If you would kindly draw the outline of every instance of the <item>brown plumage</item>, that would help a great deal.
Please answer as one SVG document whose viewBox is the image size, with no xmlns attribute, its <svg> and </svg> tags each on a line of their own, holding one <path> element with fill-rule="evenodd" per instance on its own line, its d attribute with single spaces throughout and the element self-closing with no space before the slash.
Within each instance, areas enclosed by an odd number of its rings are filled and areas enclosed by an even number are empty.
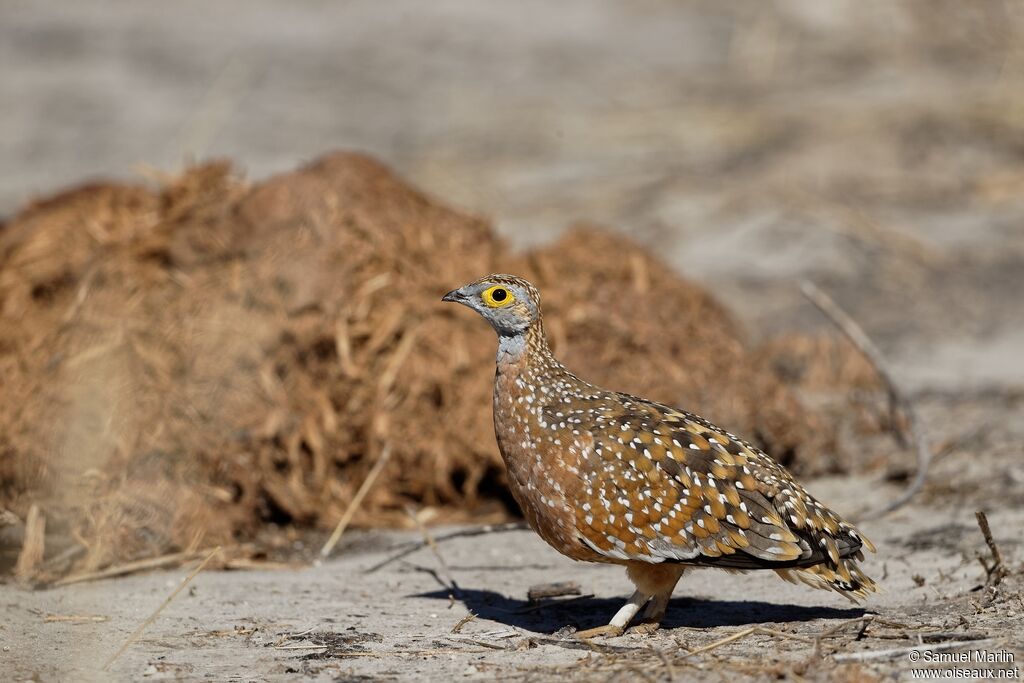
<svg viewBox="0 0 1024 683">
<path fill-rule="evenodd" d="M 857 565 L 863 547 L 875 549 L 861 533 L 811 496 L 781 465 L 757 448 L 696 415 L 630 395 L 603 390 L 575 376 L 555 359 L 547 344 L 540 309 L 540 295 L 529 282 L 510 275 L 492 275 L 448 293 L 443 300 L 462 303 L 478 311 L 492 324 L 499 336 L 493 410 L 497 443 L 508 469 L 511 490 L 532 528 L 549 544 L 572 559 L 622 564 L 638 589 L 608 625 L 590 633 L 620 633 L 644 605 L 646 623 L 658 626 L 677 581 L 687 566 L 707 566 L 735 570 L 774 569 L 785 579 L 836 591 L 853 600 L 877 589 Z"/>
</svg>

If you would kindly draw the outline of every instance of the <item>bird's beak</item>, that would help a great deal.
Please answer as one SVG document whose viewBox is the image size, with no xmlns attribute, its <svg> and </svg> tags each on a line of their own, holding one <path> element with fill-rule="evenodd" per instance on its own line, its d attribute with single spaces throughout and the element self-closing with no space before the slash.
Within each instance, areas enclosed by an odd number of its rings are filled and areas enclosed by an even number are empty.
<svg viewBox="0 0 1024 683">
<path fill-rule="evenodd" d="M 458 288 L 449 292 L 442 297 L 442 301 L 447 302 L 453 302 L 462 303 L 464 300 L 464 296 Z"/>
</svg>

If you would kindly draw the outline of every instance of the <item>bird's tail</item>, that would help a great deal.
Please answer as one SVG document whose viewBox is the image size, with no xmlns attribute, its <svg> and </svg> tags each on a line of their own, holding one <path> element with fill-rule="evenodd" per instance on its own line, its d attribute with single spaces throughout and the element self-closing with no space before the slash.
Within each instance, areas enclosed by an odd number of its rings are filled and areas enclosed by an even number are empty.
<svg viewBox="0 0 1024 683">
<path fill-rule="evenodd" d="M 808 567 L 775 570 L 780 577 L 792 583 L 803 583 L 815 588 L 833 590 L 855 603 L 866 598 L 869 593 L 881 591 L 879 586 L 859 568 L 857 561 L 863 561 L 863 554 L 859 551 L 841 559 L 837 563 L 827 562 Z"/>
</svg>

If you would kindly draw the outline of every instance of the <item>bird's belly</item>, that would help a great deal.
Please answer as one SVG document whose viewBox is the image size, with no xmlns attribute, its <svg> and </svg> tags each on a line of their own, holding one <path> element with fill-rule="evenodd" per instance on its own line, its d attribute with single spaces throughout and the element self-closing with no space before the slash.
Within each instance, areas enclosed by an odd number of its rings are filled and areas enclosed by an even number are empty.
<svg viewBox="0 0 1024 683">
<path fill-rule="evenodd" d="M 509 443 L 499 436 L 498 444 L 507 468 L 510 489 L 529 525 L 550 545 L 564 555 L 577 560 L 592 560 L 604 559 L 581 541 L 575 525 L 577 502 L 575 496 L 577 487 L 570 477 L 564 476 L 563 463 L 553 454 L 541 454 L 531 449 L 524 449 L 519 443 Z"/>
<path fill-rule="evenodd" d="M 578 449 L 567 442 L 560 443 L 545 433 L 545 426 L 538 418 L 543 400 L 532 389 L 541 383 L 539 379 L 522 376 L 518 369 L 499 365 L 494 392 L 494 424 L 497 443 L 507 469 L 510 489 L 528 523 L 547 543 L 566 556 L 580 560 L 602 559 L 600 555 L 584 544 L 576 528 L 576 510 L 584 502 L 579 499 L 581 482 L 578 477 Z"/>
</svg>

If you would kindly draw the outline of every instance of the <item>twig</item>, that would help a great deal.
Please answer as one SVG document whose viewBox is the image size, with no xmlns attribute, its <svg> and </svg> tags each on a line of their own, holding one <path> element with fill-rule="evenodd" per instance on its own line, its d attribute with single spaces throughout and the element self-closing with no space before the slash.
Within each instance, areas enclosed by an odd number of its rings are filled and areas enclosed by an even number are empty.
<svg viewBox="0 0 1024 683">
<path fill-rule="evenodd" d="M 94 622 L 96 623 L 109 621 L 109 617 L 100 615 L 79 615 L 49 615 L 44 618 L 44 623 L 66 622 L 77 623 Z"/>
<path fill-rule="evenodd" d="M 899 636 L 906 640 L 917 640 L 918 643 L 931 643 L 951 640 L 952 639 L 982 640 L 990 636 L 988 633 L 973 632 L 947 632 L 912 633 L 908 632 L 904 633 Z M 883 638 L 883 633 L 874 637 Z"/>
<path fill-rule="evenodd" d="M 542 599 L 572 595 L 581 595 L 581 588 L 578 582 L 572 581 L 557 582 L 542 584 L 537 584 L 529 587 L 527 597 L 530 602 L 536 602 Z"/>
<path fill-rule="evenodd" d="M 569 604 L 591 599 L 596 596 L 592 593 L 583 594 L 563 600 L 556 600 L 540 603 L 532 604 L 513 610 L 501 610 L 511 614 L 525 614 L 544 609 L 554 607 L 563 607 Z"/>
<path fill-rule="evenodd" d="M 366 651 L 346 651 L 335 655 L 339 658 L 356 658 L 360 657 L 373 658 L 377 658 L 397 656 L 409 656 L 422 657 L 444 655 L 450 655 L 455 653 L 464 654 L 482 654 L 488 651 L 484 649 L 469 650 L 471 649 L 455 649 L 446 647 L 444 648 L 439 648 L 419 650 L 393 650 L 388 652 Z"/>
<path fill-rule="evenodd" d="M 714 650 L 722 646 L 751 635 L 757 634 L 783 638 L 813 644 L 815 639 L 757 626 L 746 628 L 731 635 L 716 641 L 708 645 L 691 651 L 683 655 L 683 659 Z"/>
<path fill-rule="evenodd" d="M 236 628 L 207 631 L 196 631 L 186 634 L 189 637 L 199 637 L 208 638 L 236 636 L 250 636 L 258 630 L 256 627 L 245 628 L 240 626 Z"/>
<path fill-rule="evenodd" d="M 523 635 L 524 634 L 514 627 L 503 628 L 496 629 L 482 633 L 478 633 L 477 636 L 482 638 L 503 639 L 511 638 Z"/>
<path fill-rule="evenodd" d="M 158 607 L 129 637 L 113 656 L 109 658 L 102 668 L 105 672 L 118 658 L 160 614 L 163 610 L 205 567 L 221 549 L 219 545 L 211 551 L 206 557 Z"/>
<path fill-rule="evenodd" d="M 44 566 L 44 571 L 55 571 L 86 551 L 85 545 L 74 545 L 67 548 L 61 552 L 45 561 Z"/>
<path fill-rule="evenodd" d="M 471 644 L 494 650 L 509 650 L 507 646 L 488 642 L 477 639 L 462 637 L 457 638 L 448 636 L 448 640 L 455 642 L 466 644 Z"/>
<path fill-rule="evenodd" d="M 898 414 L 906 402 L 899 391 L 882 353 L 858 323 L 847 313 L 826 293 L 807 279 L 800 282 L 801 293 L 843 333 L 872 366 L 886 388 L 891 419 L 894 426 L 899 427 Z"/>
<path fill-rule="evenodd" d="M 590 640 L 568 639 L 564 639 L 542 636 L 529 636 L 526 640 L 531 643 L 540 644 L 551 645 L 567 649 L 580 650 L 584 650 L 606 654 L 624 654 L 644 651 L 644 649 L 621 646 L 601 644 Z"/>
<path fill-rule="evenodd" d="M 846 336 L 873 367 L 885 386 L 888 396 L 890 413 L 894 426 L 899 424 L 895 418 L 898 411 L 903 413 L 911 440 L 915 446 L 917 457 L 917 470 L 914 478 L 905 491 L 880 509 L 866 513 L 862 519 L 877 519 L 905 505 L 923 488 L 932 459 L 932 453 L 927 436 L 921 426 L 914 406 L 899 388 L 881 352 L 856 321 L 843 310 L 838 305 L 829 295 L 808 280 L 803 280 L 800 285 L 802 294 Z"/>
<path fill-rule="evenodd" d="M 430 548 L 437 559 L 442 572 L 451 589 L 452 596 L 459 600 L 463 599 L 461 590 L 452 575 L 446 561 L 441 553 L 439 548 L 434 540 L 422 522 L 415 510 L 406 506 L 406 512 L 414 522 L 418 528 L 425 542 Z"/>
<path fill-rule="evenodd" d="M 843 631 L 850 625 L 858 624 L 859 626 L 857 633 L 854 639 L 856 641 L 861 639 L 874 618 L 874 615 L 867 615 L 841 622 L 834 626 L 813 636 L 814 643 L 813 654 L 813 658 L 820 659 L 822 655 L 821 648 L 823 640 L 839 635 Z"/>
<path fill-rule="evenodd" d="M 283 636 L 275 643 L 275 647 L 280 644 L 287 640 L 296 640 L 301 638 L 315 631 L 317 627 L 313 626 L 299 633 L 287 634 Z"/>
<path fill-rule="evenodd" d="M 153 558 L 130 562 L 106 568 L 102 570 L 72 575 L 55 581 L 52 586 L 57 587 L 124 575 L 140 571 L 163 568 L 174 565 L 178 565 L 184 562 L 203 556 L 204 551 L 183 552 L 175 553 Z"/>
<path fill-rule="evenodd" d="M 467 615 L 458 621 L 454 626 L 451 631 L 452 634 L 456 634 L 460 633 L 463 627 L 470 622 L 477 618 L 478 615 L 470 611 Z"/>
<path fill-rule="evenodd" d="M 472 537 L 494 533 L 500 533 L 512 531 L 529 530 L 528 525 L 522 521 L 502 524 L 489 525 L 456 531 L 437 536 L 433 539 L 438 543 L 457 538 Z M 365 570 L 363 574 L 367 574 L 375 572 L 390 564 L 416 552 L 429 544 L 425 541 L 415 541 L 400 551 Z"/>
<path fill-rule="evenodd" d="M 391 451 L 390 444 L 386 444 L 383 449 L 380 456 L 368 474 L 340 519 L 330 537 L 321 549 L 320 554 L 322 558 L 328 557 L 341 537 L 352 518 L 377 477 L 380 473 L 390 457 Z"/>
<path fill-rule="evenodd" d="M 986 582 L 986 586 L 997 586 L 1009 572 L 1003 563 L 1000 552 L 993 537 L 986 515 L 983 511 L 976 511 L 975 515 L 980 529 L 992 555 L 993 563 L 991 566 L 987 565 L 979 555 L 979 560 L 985 569 L 987 575 Z"/>
<path fill-rule="evenodd" d="M 914 652 L 926 651 L 931 652 L 950 650 L 966 647 L 977 647 L 994 643 L 999 639 L 993 639 L 957 641 L 900 648 L 833 655 L 834 661 L 839 662 L 855 661 L 860 662 L 881 659 L 896 659 Z"/>
<path fill-rule="evenodd" d="M 306 565 L 300 562 L 281 562 L 266 560 L 257 560 L 243 557 L 227 560 L 224 564 L 222 569 L 229 570 L 256 570 L 279 571 L 294 571 L 304 568 Z"/>
<path fill-rule="evenodd" d="M 316 627 L 311 627 L 302 632 L 289 634 L 289 633 L 281 635 L 271 646 L 276 648 L 289 640 L 297 640 L 314 631 Z"/>
<path fill-rule="evenodd" d="M 835 635 L 841 632 L 848 626 L 859 623 L 860 627 L 858 634 L 859 636 L 864 632 L 870 623 L 875 619 L 875 615 L 866 615 L 859 617 L 844 621 L 827 630 L 820 633 L 815 636 L 816 639 L 824 639 Z"/>
<path fill-rule="evenodd" d="M 16 562 L 14 573 L 20 580 L 27 581 L 32 578 L 43 559 L 45 547 L 45 532 L 46 520 L 38 504 L 31 504 L 25 522 L 23 545 Z"/>
<path fill-rule="evenodd" d="M 867 632 L 869 627 L 873 624 L 874 620 L 874 616 L 870 616 L 864 618 L 858 631 L 855 637 L 855 640 L 858 641 L 862 640 L 865 636 Z"/>
</svg>

